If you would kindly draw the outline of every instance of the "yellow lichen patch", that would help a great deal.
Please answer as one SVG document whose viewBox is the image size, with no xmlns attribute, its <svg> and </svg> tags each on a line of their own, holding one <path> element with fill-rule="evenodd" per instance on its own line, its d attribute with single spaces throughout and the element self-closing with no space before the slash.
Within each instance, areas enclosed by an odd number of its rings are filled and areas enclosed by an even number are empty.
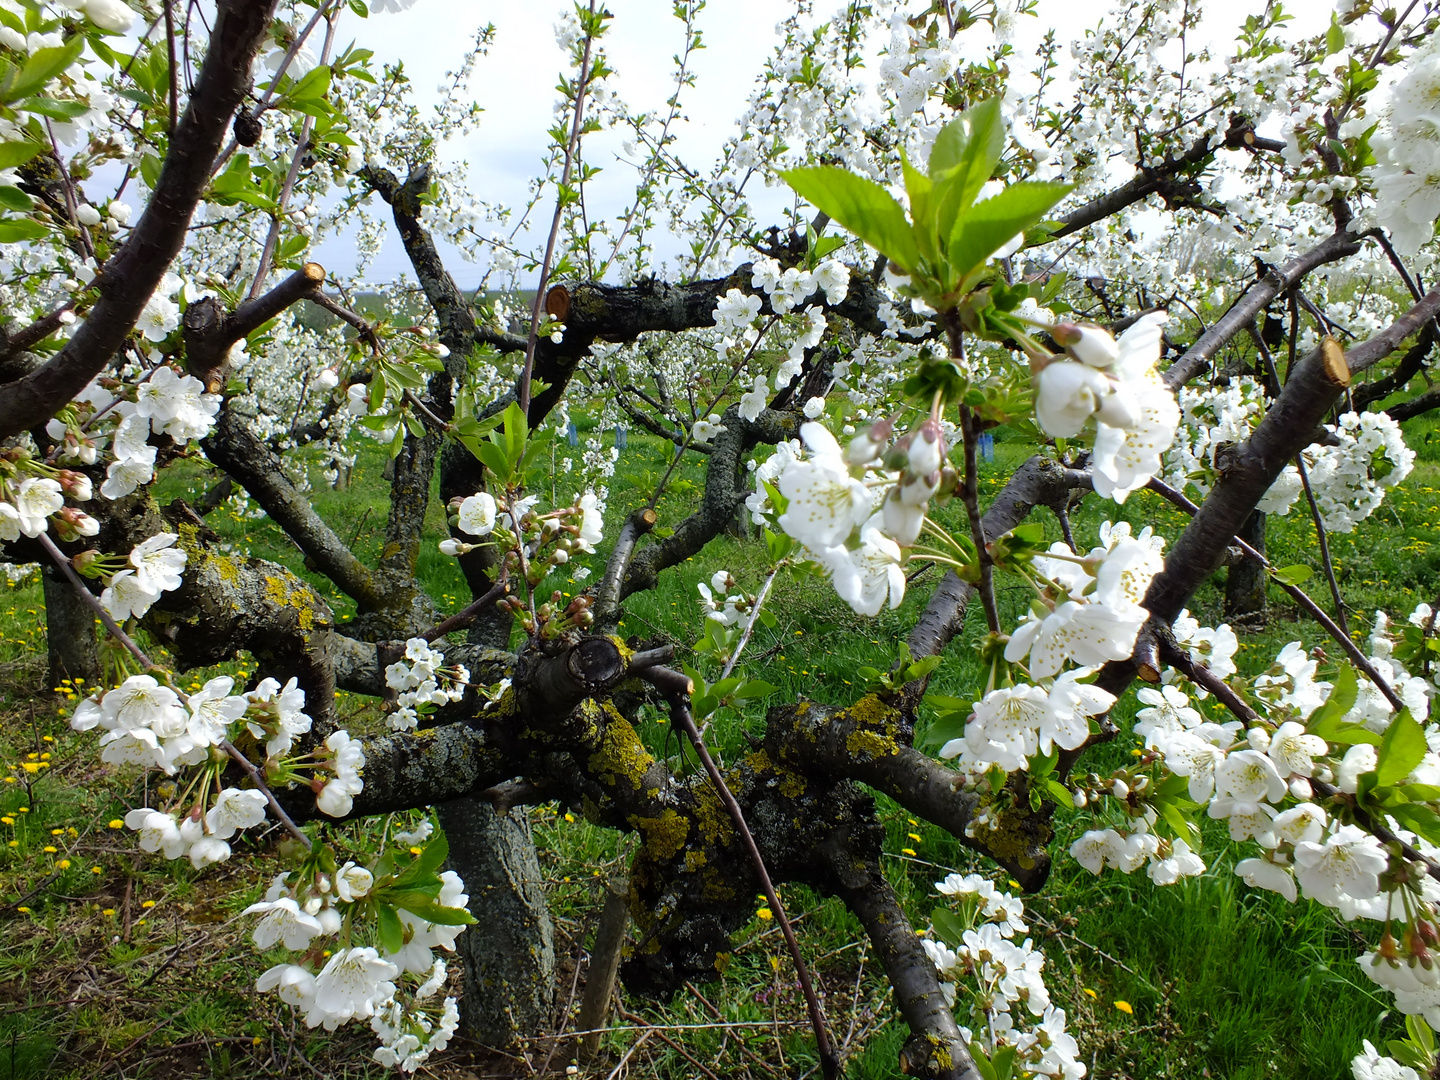
<svg viewBox="0 0 1440 1080">
<path fill-rule="evenodd" d="M 1024 869 L 1034 868 L 1035 860 L 1032 852 L 1049 842 L 1051 830 L 1047 827 L 1042 828 L 1043 836 L 1032 836 L 1025 824 L 1031 819 L 1014 812 L 1013 808 L 1006 808 L 997 813 L 992 812 L 987 823 L 977 826 L 974 834 L 996 858 L 1011 860 Z"/>
<path fill-rule="evenodd" d="M 714 968 L 718 974 L 724 975 L 731 963 L 734 954 L 727 952 L 717 952 L 714 962 Z"/>
<path fill-rule="evenodd" d="M 658 817 L 631 816 L 630 822 L 643 836 L 646 849 L 657 862 L 671 859 L 681 851 L 689 834 L 689 819 L 668 808 Z"/>
<path fill-rule="evenodd" d="M 623 780 L 628 782 L 632 791 L 642 790 L 646 773 L 655 761 L 645 748 L 633 727 L 613 705 L 606 703 L 603 708 L 608 716 L 598 732 L 599 744 L 588 760 L 587 768 L 602 784 L 616 786 Z"/>
<path fill-rule="evenodd" d="M 694 873 L 700 870 L 706 863 L 706 854 L 702 851 L 693 849 L 686 852 L 685 857 L 685 867 L 687 872 Z"/>
<path fill-rule="evenodd" d="M 899 748 L 895 739 L 872 731 L 861 730 L 850 733 L 846 741 L 847 750 L 853 757 L 863 760 L 874 760 L 899 754 Z"/>
<path fill-rule="evenodd" d="M 845 711 L 857 727 L 893 732 L 899 720 L 899 712 L 884 702 L 874 693 L 866 695 Z"/>
<path fill-rule="evenodd" d="M 713 787 L 707 782 L 696 789 L 696 802 L 695 819 L 706 842 L 714 846 L 724 846 L 730 843 L 734 834 L 733 822 Z"/>
</svg>

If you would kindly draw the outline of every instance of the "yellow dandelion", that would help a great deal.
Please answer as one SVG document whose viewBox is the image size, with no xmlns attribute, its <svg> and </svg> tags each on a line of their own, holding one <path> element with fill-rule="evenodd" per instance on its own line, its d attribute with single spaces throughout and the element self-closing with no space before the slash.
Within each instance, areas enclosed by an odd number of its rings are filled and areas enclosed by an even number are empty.
<svg viewBox="0 0 1440 1080">
<path fill-rule="evenodd" d="M 31 913 L 32 909 L 27 906 L 19 906 L 16 910 L 22 913 Z"/>
<path fill-rule="evenodd" d="M 147 900 L 141 903 L 141 907 L 145 909 L 153 908 L 156 904 L 156 901 L 152 900 Z"/>
<path fill-rule="evenodd" d="M 773 919 L 773 912 L 767 907 L 762 907 L 756 911 L 757 918 L 767 921 Z"/>
<path fill-rule="evenodd" d="M 1083 988 L 1084 993 L 1093 1000 L 1098 1000 L 1098 995 L 1096 991 L 1090 988 Z"/>
<path fill-rule="evenodd" d="M 918 843 L 922 841 L 921 835 L 913 832 L 909 832 L 907 836 Z"/>
<path fill-rule="evenodd" d="M 418 856 L 422 853 L 422 849 L 418 847 L 412 847 L 408 849 L 411 855 Z"/>
<path fill-rule="evenodd" d="M 48 854 L 53 854 L 57 853 L 57 848 L 52 845 L 46 845 L 43 849 L 44 852 Z"/>
<path fill-rule="evenodd" d="M 70 860 L 66 859 L 61 859 L 56 864 L 57 868 L 61 870 L 68 870 L 72 865 Z"/>
<path fill-rule="evenodd" d="M 106 917 L 112 917 L 116 914 L 113 908 L 107 908 L 102 910 L 102 915 Z"/>
<path fill-rule="evenodd" d="M 1134 1010 L 1131 1004 L 1122 1000 L 1116 1000 L 1113 1004 L 1116 1009 L 1128 1015 L 1133 1015 Z"/>
<path fill-rule="evenodd" d="M 91 868 L 91 873 L 97 875 L 103 873 L 103 867 L 96 865 Z"/>
<path fill-rule="evenodd" d="M 916 850 L 908 847 L 906 847 L 901 849 L 901 853 L 914 858 L 917 854 Z"/>
<path fill-rule="evenodd" d="M 113 819 L 108 822 L 108 827 L 111 829 L 117 830 L 124 827 L 124 822 L 120 819 Z"/>
<path fill-rule="evenodd" d="M 0 817 L 0 823 L 13 826 L 15 823 L 15 819 L 7 815 L 7 816 Z"/>
</svg>

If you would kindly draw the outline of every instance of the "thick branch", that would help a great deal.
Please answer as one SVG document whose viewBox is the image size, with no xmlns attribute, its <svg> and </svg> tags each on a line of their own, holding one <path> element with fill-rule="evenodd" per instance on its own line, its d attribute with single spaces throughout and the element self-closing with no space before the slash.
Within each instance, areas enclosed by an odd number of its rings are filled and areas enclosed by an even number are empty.
<svg viewBox="0 0 1440 1080">
<path fill-rule="evenodd" d="M 900 1052 L 900 1070 L 904 1075 L 941 1080 L 982 1080 L 951 1010 L 943 995 L 935 966 L 927 954 L 888 881 L 874 862 L 855 862 L 837 852 L 833 864 L 837 893 L 865 927 L 893 987 L 897 1003 L 912 1033 Z"/>
<path fill-rule="evenodd" d="M 1164 372 L 1163 378 L 1168 388 L 1175 390 L 1197 375 L 1222 347 L 1255 320 L 1272 301 L 1297 285 L 1309 273 L 1321 265 L 1348 257 L 1360 249 L 1360 245 L 1350 234 L 1337 232 L 1282 267 L 1271 268 L 1240 297 L 1223 316 L 1207 329 L 1195 343 Z"/>
<path fill-rule="evenodd" d="M 269 27 L 274 0 L 218 0 L 209 48 L 184 113 L 175 132 L 150 201 L 123 247 L 102 269 L 102 293 L 87 318 L 63 349 L 36 371 L 7 387 L 0 399 L 0 438 L 11 436 L 42 422 L 82 390 L 120 348 L 164 275 L 182 248 L 194 210 L 209 183 L 210 171 L 233 114 L 243 99 L 258 46 Z"/>
<path fill-rule="evenodd" d="M 1167 159 L 1155 165 L 1141 166 L 1134 177 L 1120 188 L 1091 200 L 1060 218 L 1061 227 L 1050 235 L 1052 239 L 1063 238 L 1158 193 L 1167 199 L 1186 197 L 1193 199 L 1198 192 L 1176 179 L 1195 172 L 1209 163 L 1219 148 L 1279 151 L 1285 146 L 1282 142 L 1255 136 L 1253 125 L 1239 117 L 1232 117 L 1231 126 L 1219 141 L 1212 133 L 1201 136 L 1179 157 Z"/>
<path fill-rule="evenodd" d="M 280 459 L 251 429 L 249 418 L 237 412 L 236 402 L 230 400 L 218 416 L 214 431 L 201 442 L 208 456 L 230 476 L 241 484 L 275 522 L 290 536 L 315 566 L 365 610 L 380 605 L 381 597 L 368 568 L 357 558 L 316 511 L 308 496 L 300 491 L 285 477 Z"/>
<path fill-rule="evenodd" d="M 1024 463 L 1012 476 L 981 518 L 985 536 L 995 539 L 1019 525 L 1035 506 L 1045 505 L 1063 514 L 1073 493 L 1091 487 L 1090 474 L 1082 469 L 1069 468 L 1037 454 Z M 938 654 L 963 628 L 966 609 L 975 589 L 952 572 L 947 572 L 909 636 L 908 643 L 913 656 L 921 657 Z"/>
<path fill-rule="evenodd" d="M 186 365 L 191 374 L 206 384 L 207 392 L 216 393 L 222 388 L 229 354 L 233 346 L 263 324 L 303 299 L 316 297 L 325 278 L 325 269 L 317 263 L 308 262 L 264 295 L 244 301 L 232 312 L 227 313 L 221 303 L 211 296 L 196 301 L 187 308 L 183 319 Z"/>
</svg>

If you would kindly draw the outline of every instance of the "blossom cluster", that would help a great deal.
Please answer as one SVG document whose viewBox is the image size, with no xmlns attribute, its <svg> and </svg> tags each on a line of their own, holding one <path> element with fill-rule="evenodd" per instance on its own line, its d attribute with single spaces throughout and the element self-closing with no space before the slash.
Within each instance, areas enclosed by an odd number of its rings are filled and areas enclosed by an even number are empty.
<svg viewBox="0 0 1440 1080">
<path fill-rule="evenodd" d="M 1041 429 L 1060 438 L 1074 438 L 1093 416 L 1096 428 L 1092 465 L 1096 492 L 1121 503 L 1160 471 L 1162 455 L 1169 449 L 1181 417 L 1173 394 L 1164 384 L 1157 369 L 1167 315 L 1154 311 L 1140 318 L 1116 339 L 1100 328 L 1061 323 L 1048 328 L 1055 340 L 1065 346 L 1074 359 L 1046 361 L 1036 377 L 1035 411 Z"/>
<path fill-rule="evenodd" d="M 1343 413 L 1336 424 L 1326 425 L 1327 441 L 1309 446 L 1301 453 L 1322 522 L 1329 531 L 1349 533 L 1381 506 L 1385 491 L 1401 482 L 1411 473 L 1416 455 L 1405 443 L 1399 424 L 1384 412 L 1350 412 Z M 1179 488 L 1189 485 L 1202 496 L 1212 488 L 1217 474 L 1216 450 L 1245 440 L 1268 406 L 1262 386 L 1245 376 L 1222 387 L 1188 388 L 1181 390 L 1182 426 L 1166 461 L 1166 479 Z M 1287 516 L 1303 491 L 1302 479 L 1295 465 L 1287 465 L 1256 506 L 1263 513 Z"/>
<path fill-rule="evenodd" d="M 1397 251 L 1410 256 L 1435 237 L 1435 222 L 1440 216 L 1440 132 L 1436 123 L 1435 103 L 1440 91 L 1440 47 L 1432 36 L 1427 45 L 1410 57 L 1405 74 L 1391 88 L 1383 127 L 1370 140 L 1377 162 L 1373 169 L 1378 221 L 1390 234 Z"/>
<path fill-rule="evenodd" d="M 187 556 L 184 550 L 175 546 L 179 538 L 175 533 L 161 533 L 137 544 L 128 557 L 126 567 L 109 575 L 100 598 L 101 605 L 114 620 L 122 622 L 131 617 L 143 617 L 163 593 L 178 589 L 183 582 L 182 574 L 187 562 Z"/>
<path fill-rule="evenodd" d="M 368 867 L 349 861 L 328 871 L 312 864 L 276 876 L 263 900 L 248 907 L 243 914 L 260 916 L 251 933 L 256 947 L 266 952 L 278 946 L 302 955 L 267 969 L 255 982 L 258 992 L 275 992 L 281 1000 L 298 1010 L 308 1027 L 334 1030 L 346 1022 L 367 1020 L 381 1041 L 373 1055 L 378 1063 L 411 1072 L 448 1044 L 458 1025 L 458 1006 L 454 996 L 435 1001 L 446 982 L 447 965 L 433 950 L 451 951 L 467 920 L 465 884 L 453 870 L 438 874 L 438 889 L 426 910 L 446 922 L 434 922 L 388 902 L 390 884 L 414 889 L 421 880 L 411 871 L 413 880 L 386 874 L 382 859 Z M 392 913 L 402 931 L 395 950 L 353 942 L 362 918 L 371 916 L 378 904 Z M 321 947 L 338 936 L 340 947 L 332 951 Z"/>
<path fill-rule="evenodd" d="M 1016 943 L 1015 937 L 1026 932 L 1022 902 L 979 875 L 951 874 L 935 885 L 937 892 L 955 902 L 957 909 L 921 943 L 940 975 L 942 992 L 957 1012 L 965 1042 L 978 1043 L 991 1058 L 1001 1047 L 1014 1047 L 1017 1066 L 1032 1074 L 1074 1080 L 1086 1076 L 1087 1068 L 1079 1058 L 1079 1044 L 1066 1030 L 1066 1013 L 1052 1004 L 1043 976 L 1045 957 L 1028 938 Z"/>
<path fill-rule="evenodd" d="M 389 726 L 396 731 L 412 730 L 417 726 L 420 712 L 461 700 L 469 681 L 469 670 L 461 664 L 445 667 L 443 651 L 433 647 L 423 636 L 407 640 L 404 658 L 386 667 L 384 674 L 387 687 L 397 691 L 395 709 L 388 717 Z"/>
</svg>

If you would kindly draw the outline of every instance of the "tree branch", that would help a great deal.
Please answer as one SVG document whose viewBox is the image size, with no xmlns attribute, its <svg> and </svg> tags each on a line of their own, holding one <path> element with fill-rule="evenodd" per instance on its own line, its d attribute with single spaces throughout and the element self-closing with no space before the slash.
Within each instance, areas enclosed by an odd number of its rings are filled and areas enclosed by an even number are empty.
<svg viewBox="0 0 1440 1080">
<path fill-rule="evenodd" d="M 210 172 L 230 120 L 243 98 L 258 47 L 269 26 L 274 0 L 218 0 L 215 21 L 205 60 L 165 158 L 150 200 L 123 247 L 102 270 L 104 284 L 95 306 L 65 347 L 37 370 L 8 386 L 0 399 L 0 438 L 12 436 L 43 422 L 84 388 L 121 348 L 160 281 L 182 248 L 192 215 L 209 182 Z"/>
</svg>

